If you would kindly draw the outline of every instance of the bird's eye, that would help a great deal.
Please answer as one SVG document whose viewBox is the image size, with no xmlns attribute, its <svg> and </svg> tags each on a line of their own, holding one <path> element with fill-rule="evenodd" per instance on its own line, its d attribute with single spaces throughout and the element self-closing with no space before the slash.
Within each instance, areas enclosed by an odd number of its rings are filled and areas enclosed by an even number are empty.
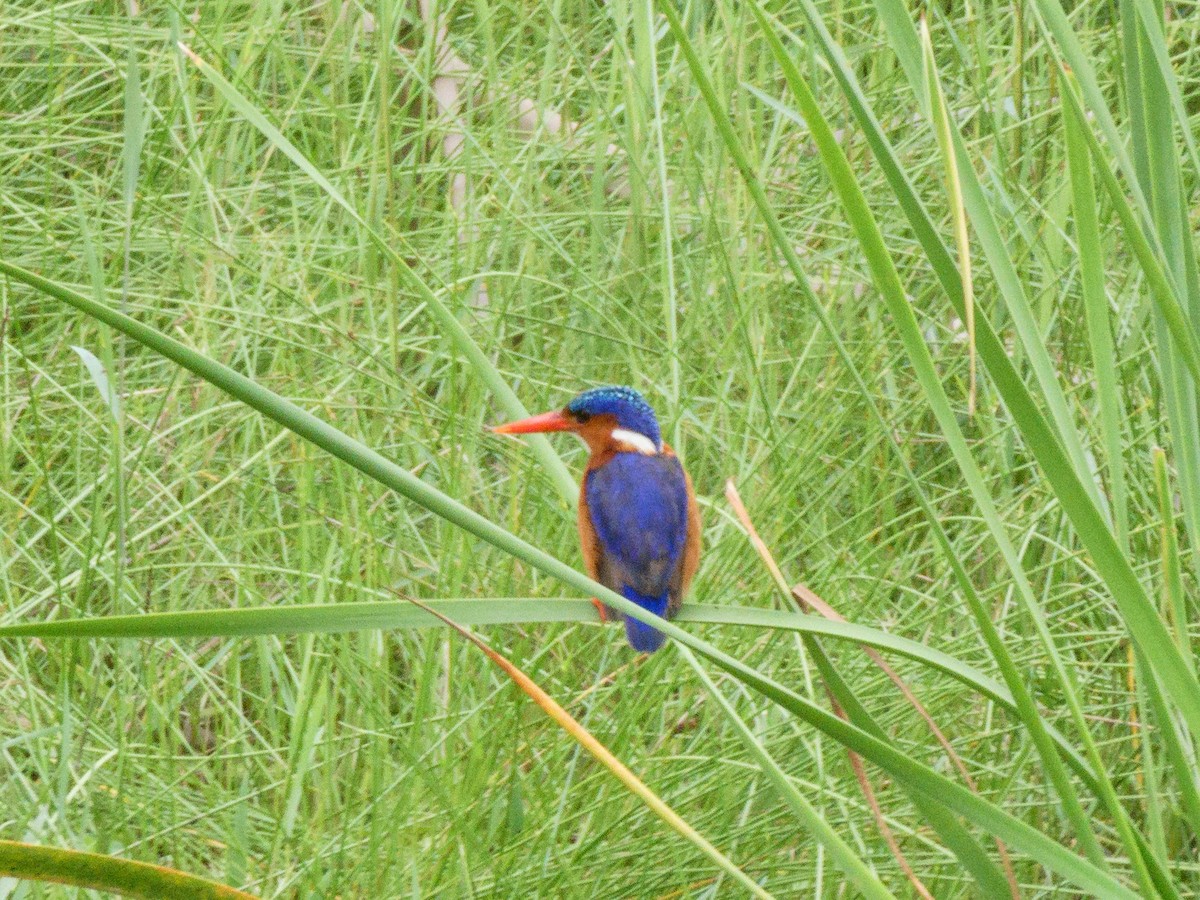
<svg viewBox="0 0 1200 900">
<path fill-rule="evenodd" d="M 585 424 L 591 419 L 591 414 L 585 411 L 577 411 L 572 414 L 578 423 Z"/>
</svg>

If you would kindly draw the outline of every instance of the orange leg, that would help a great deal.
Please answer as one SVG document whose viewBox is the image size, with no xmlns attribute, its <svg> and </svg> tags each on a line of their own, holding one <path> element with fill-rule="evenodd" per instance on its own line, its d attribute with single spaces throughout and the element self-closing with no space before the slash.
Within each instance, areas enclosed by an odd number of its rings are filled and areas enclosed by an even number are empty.
<svg viewBox="0 0 1200 900">
<path fill-rule="evenodd" d="M 596 598 L 592 598 L 592 603 L 596 608 L 600 618 L 601 622 L 607 622 L 609 619 L 606 611 L 607 609 L 606 605 L 604 604 Z"/>
</svg>

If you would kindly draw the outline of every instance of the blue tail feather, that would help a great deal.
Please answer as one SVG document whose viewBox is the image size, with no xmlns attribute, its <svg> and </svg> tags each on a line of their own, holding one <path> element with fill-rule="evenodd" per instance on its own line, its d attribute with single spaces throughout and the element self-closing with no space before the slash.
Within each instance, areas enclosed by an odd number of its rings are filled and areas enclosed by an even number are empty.
<svg viewBox="0 0 1200 900">
<path fill-rule="evenodd" d="M 624 618 L 627 638 L 632 647 L 639 652 L 651 653 L 659 649 L 665 641 L 665 636 L 658 630 L 626 614 Z M 656 598 L 643 595 L 626 585 L 621 592 L 625 597 L 655 615 L 664 616 L 668 605 L 668 594 Z"/>
</svg>

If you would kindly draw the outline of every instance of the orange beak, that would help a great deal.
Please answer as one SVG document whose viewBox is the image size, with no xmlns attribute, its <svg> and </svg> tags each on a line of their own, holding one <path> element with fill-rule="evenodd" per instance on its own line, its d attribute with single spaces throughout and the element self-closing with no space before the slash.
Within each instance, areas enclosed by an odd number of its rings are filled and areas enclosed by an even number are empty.
<svg viewBox="0 0 1200 900">
<path fill-rule="evenodd" d="M 577 423 L 562 411 L 553 411 L 513 422 L 491 427 L 491 432 L 499 434 L 507 434 L 511 435 L 549 432 L 570 431 L 576 428 Z"/>
</svg>

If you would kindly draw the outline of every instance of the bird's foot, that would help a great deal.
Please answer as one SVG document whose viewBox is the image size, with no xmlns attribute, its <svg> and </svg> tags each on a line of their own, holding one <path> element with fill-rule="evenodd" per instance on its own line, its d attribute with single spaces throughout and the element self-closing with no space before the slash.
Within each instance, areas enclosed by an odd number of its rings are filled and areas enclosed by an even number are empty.
<svg viewBox="0 0 1200 900">
<path fill-rule="evenodd" d="M 609 608 L 598 599 L 593 597 L 591 601 L 595 607 L 603 624 L 610 621 L 608 613 Z"/>
</svg>

